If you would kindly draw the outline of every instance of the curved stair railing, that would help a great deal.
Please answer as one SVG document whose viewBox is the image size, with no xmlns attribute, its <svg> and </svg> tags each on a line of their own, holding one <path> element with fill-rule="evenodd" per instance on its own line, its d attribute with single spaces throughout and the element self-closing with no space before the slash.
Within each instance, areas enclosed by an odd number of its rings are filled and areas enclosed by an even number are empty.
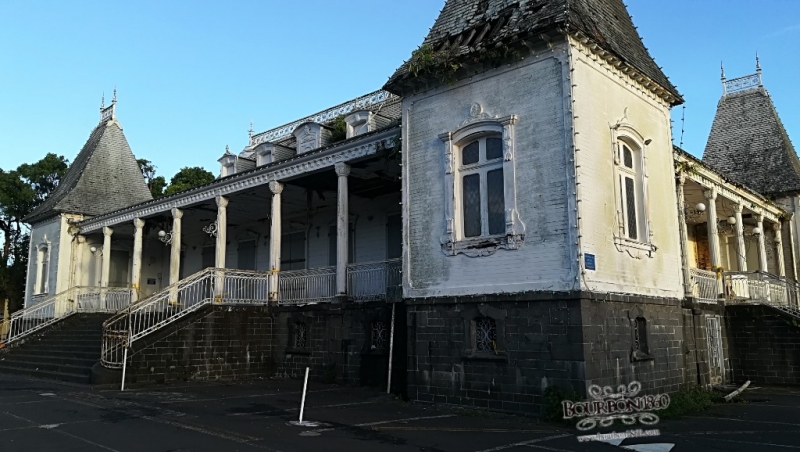
<svg viewBox="0 0 800 452">
<path fill-rule="evenodd" d="M 135 341 L 182 318 L 206 305 L 213 303 L 228 304 L 244 304 L 255 305 L 268 303 L 269 291 L 269 272 L 226 269 L 206 268 L 156 293 L 129 306 L 103 323 L 103 340 L 101 362 L 106 368 L 122 368 L 124 352 Z"/>
<path fill-rule="evenodd" d="M 800 284 L 762 271 L 751 271 L 749 272 L 724 272 L 724 283 L 728 304 L 758 304 L 770 306 L 800 319 Z"/>
<path fill-rule="evenodd" d="M 8 344 L 21 339 L 45 328 L 73 314 L 81 312 L 87 313 L 94 312 L 115 312 L 130 305 L 132 292 L 131 288 L 94 287 L 76 286 L 57 294 L 45 297 L 36 303 L 12 314 L 8 326 L 8 335 L 2 343 Z"/>
</svg>

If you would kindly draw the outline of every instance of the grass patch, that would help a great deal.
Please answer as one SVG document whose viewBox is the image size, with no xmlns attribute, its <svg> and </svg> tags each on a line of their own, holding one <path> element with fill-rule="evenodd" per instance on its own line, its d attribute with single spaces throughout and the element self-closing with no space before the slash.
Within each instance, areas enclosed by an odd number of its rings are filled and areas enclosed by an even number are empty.
<svg viewBox="0 0 800 452">
<path fill-rule="evenodd" d="M 715 405 L 723 402 L 723 396 L 719 393 L 696 388 L 684 389 L 670 395 L 670 404 L 666 409 L 653 412 L 663 419 L 672 418 L 704 411 Z"/>
<path fill-rule="evenodd" d="M 544 396 L 544 404 L 542 414 L 542 418 L 547 421 L 556 422 L 573 425 L 580 419 L 572 419 L 570 420 L 564 419 L 562 405 L 562 401 L 566 400 L 573 401 L 578 401 L 583 400 L 573 389 L 565 390 L 557 386 L 549 386 L 545 389 Z"/>
</svg>

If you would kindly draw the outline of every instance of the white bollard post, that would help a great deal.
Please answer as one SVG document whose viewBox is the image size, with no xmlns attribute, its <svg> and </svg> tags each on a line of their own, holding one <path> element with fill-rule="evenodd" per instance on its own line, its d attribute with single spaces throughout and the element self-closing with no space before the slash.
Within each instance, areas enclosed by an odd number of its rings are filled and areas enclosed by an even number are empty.
<svg viewBox="0 0 800 452">
<path fill-rule="evenodd" d="M 302 395 L 300 411 L 299 416 L 299 424 L 302 424 L 303 422 L 304 407 L 306 396 L 307 386 L 309 371 L 309 367 L 306 367 L 304 382 L 303 392 Z"/>
<path fill-rule="evenodd" d="M 390 342 L 389 346 L 388 369 L 387 386 L 386 393 L 390 394 L 391 392 L 392 368 L 393 354 L 394 330 L 395 326 L 395 311 L 396 303 L 392 303 L 392 308 L 391 320 L 390 329 Z"/>
<path fill-rule="evenodd" d="M 127 360 L 128 348 L 127 346 L 124 350 L 123 359 L 122 379 L 121 388 L 121 392 L 124 391 L 125 383 L 125 379 Z"/>
</svg>

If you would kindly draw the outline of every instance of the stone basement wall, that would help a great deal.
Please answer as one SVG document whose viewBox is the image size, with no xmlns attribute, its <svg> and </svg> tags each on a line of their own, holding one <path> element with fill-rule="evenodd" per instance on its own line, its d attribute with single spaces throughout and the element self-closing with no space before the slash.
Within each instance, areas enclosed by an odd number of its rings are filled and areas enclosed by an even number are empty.
<svg viewBox="0 0 800 452">
<path fill-rule="evenodd" d="M 734 382 L 739 383 L 749 380 L 755 384 L 800 385 L 800 321 L 767 306 L 726 306 L 727 333 L 730 346 L 730 360 L 733 372 Z"/>
<path fill-rule="evenodd" d="M 446 403 L 538 415 L 542 410 L 544 388 L 554 385 L 584 397 L 589 384 L 614 385 L 638 380 L 643 386 L 643 393 L 674 392 L 682 387 L 697 385 L 696 344 L 705 344 L 694 338 L 694 328 L 685 328 L 685 322 L 693 323 L 692 309 L 683 309 L 677 300 L 630 298 L 618 301 L 593 301 L 576 294 L 530 294 L 409 300 L 407 308 L 408 334 L 408 397 L 413 400 L 437 403 Z M 473 319 L 480 316 L 491 316 L 497 324 L 497 352 L 475 351 Z M 648 358 L 632 362 L 633 336 L 631 320 L 639 316 L 646 318 L 650 353 Z"/>
<path fill-rule="evenodd" d="M 306 366 L 310 368 L 310 379 L 325 382 L 385 387 L 388 369 L 388 349 L 391 319 L 391 305 L 383 302 L 356 303 L 348 301 L 341 303 L 330 303 L 299 307 L 274 307 L 276 334 L 274 352 L 277 377 L 303 379 Z M 397 303 L 394 358 L 394 368 L 398 377 L 393 379 L 393 391 L 405 393 L 404 375 L 405 351 L 403 304 Z M 381 322 L 386 326 L 384 347 L 373 347 L 372 328 L 374 322 Z M 306 338 L 304 347 L 295 347 L 295 337 L 298 323 L 305 324 Z"/>
<path fill-rule="evenodd" d="M 267 307 L 244 307 L 210 306 L 190 315 L 158 332 L 134 343 L 132 352 L 129 356 L 126 379 L 127 384 L 157 384 L 193 380 L 236 380 L 272 377 L 274 368 L 272 350 L 273 329 L 274 321 Z"/>
</svg>

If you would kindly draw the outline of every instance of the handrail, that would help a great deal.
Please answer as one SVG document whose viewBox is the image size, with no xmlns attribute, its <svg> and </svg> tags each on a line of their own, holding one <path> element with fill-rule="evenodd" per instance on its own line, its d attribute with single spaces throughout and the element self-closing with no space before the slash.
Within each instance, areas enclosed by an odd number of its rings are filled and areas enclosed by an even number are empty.
<svg viewBox="0 0 800 452">
<path fill-rule="evenodd" d="M 400 297 L 401 273 L 402 268 L 400 259 L 392 259 L 390 260 L 351 264 L 347 265 L 347 292 L 349 297 L 356 301 L 368 301 L 377 300 L 398 301 Z"/>
<path fill-rule="evenodd" d="M 758 271 L 749 271 L 745 272 L 725 272 L 723 275 L 726 294 L 729 303 L 745 303 L 764 304 L 779 307 L 789 307 L 795 309 L 800 308 L 798 304 L 798 296 L 800 292 L 800 287 L 796 283 L 766 272 Z"/>
<path fill-rule="evenodd" d="M 695 268 L 691 268 L 689 269 L 692 282 L 692 295 L 698 302 L 705 303 L 716 303 L 718 296 L 718 284 L 716 272 Z"/>
<path fill-rule="evenodd" d="M 327 302 L 332 301 L 336 294 L 336 266 L 329 266 L 310 269 L 300 270 L 283 271 L 278 274 L 278 303 L 286 305 L 305 303 Z"/>
<path fill-rule="evenodd" d="M 7 344 L 23 338 L 78 312 L 115 312 L 128 306 L 131 300 L 132 290 L 127 288 L 75 286 L 62 292 L 47 297 L 33 305 L 27 307 L 12 314 L 10 320 L 9 331 L 4 343 Z"/>
<path fill-rule="evenodd" d="M 105 367 L 117 368 L 122 366 L 123 353 L 132 343 L 150 333 L 166 326 L 212 302 L 230 304 L 267 304 L 269 294 L 269 272 L 227 269 L 206 268 L 119 312 L 103 324 L 103 341 L 101 361 Z"/>
</svg>

